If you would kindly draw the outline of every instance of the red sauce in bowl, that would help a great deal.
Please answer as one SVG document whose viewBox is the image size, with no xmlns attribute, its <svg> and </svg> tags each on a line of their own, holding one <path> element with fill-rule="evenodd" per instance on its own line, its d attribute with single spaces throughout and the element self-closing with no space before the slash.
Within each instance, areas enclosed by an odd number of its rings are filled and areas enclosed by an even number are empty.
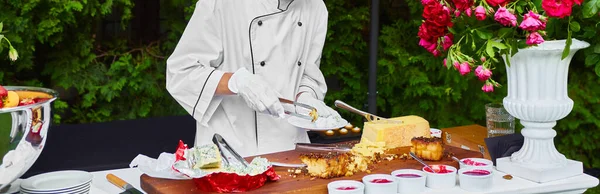
<svg viewBox="0 0 600 194">
<path fill-rule="evenodd" d="M 351 186 L 347 186 L 345 187 L 341 187 L 335 188 L 338 190 L 354 190 L 358 188 Z"/>
<path fill-rule="evenodd" d="M 399 174 L 395 175 L 396 177 L 407 178 L 417 178 L 421 177 L 420 175 L 416 174 Z"/>
<path fill-rule="evenodd" d="M 436 173 L 450 173 L 455 171 L 446 168 L 446 166 L 437 166 L 440 168 L 431 167 L 435 172 Z M 433 173 L 430 168 L 425 168 L 424 170 L 428 172 Z"/>
<path fill-rule="evenodd" d="M 470 159 L 466 159 L 462 161 L 464 163 L 468 165 L 475 166 L 485 166 L 488 164 L 480 162 L 478 162 Z"/>
<path fill-rule="evenodd" d="M 490 171 L 484 170 L 471 170 L 469 171 L 464 172 L 462 173 L 466 175 L 479 176 L 483 176 L 491 174 Z"/>
<path fill-rule="evenodd" d="M 389 183 L 393 181 L 387 179 L 381 178 L 379 179 L 374 179 L 369 182 L 376 183 Z"/>
</svg>

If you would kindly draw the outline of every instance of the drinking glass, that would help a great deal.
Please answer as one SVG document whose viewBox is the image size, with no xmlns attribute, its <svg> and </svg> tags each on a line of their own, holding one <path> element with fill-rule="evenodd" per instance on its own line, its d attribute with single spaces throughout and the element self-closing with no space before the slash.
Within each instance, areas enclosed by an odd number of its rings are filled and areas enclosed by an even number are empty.
<svg viewBox="0 0 600 194">
<path fill-rule="evenodd" d="M 506 111 L 501 103 L 490 103 L 485 105 L 488 137 L 493 137 L 511 134 L 513 134 L 515 130 L 515 118 Z"/>
</svg>

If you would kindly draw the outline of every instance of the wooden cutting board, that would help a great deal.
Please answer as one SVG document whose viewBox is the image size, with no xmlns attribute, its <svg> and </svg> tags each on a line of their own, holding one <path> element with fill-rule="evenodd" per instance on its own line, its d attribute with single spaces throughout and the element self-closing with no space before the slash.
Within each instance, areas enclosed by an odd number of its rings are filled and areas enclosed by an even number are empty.
<svg viewBox="0 0 600 194">
<path fill-rule="evenodd" d="M 336 180 L 354 180 L 361 181 L 362 177 L 370 173 L 365 172 L 356 174 L 349 177 L 343 177 L 328 179 L 313 179 L 309 176 L 301 175 L 293 177 L 286 171 L 291 168 L 277 167 L 274 170 L 282 177 L 278 181 L 272 182 L 267 182 L 263 187 L 246 193 L 259 193 L 263 194 L 270 193 L 296 193 L 327 194 L 327 184 Z M 144 191 L 150 194 L 170 194 L 174 193 L 183 194 L 203 193 L 196 188 L 194 181 L 188 180 L 171 180 L 167 179 L 153 178 L 145 174 L 140 176 L 141 182 L 141 186 Z M 393 171 L 399 169 L 421 169 L 422 165 L 414 160 L 395 159 L 391 161 L 384 161 L 377 164 L 370 174 L 389 174 Z M 264 155 L 260 156 L 266 158 L 270 161 L 288 163 L 301 163 L 298 156 L 302 153 L 298 151 L 288 151 Z M 471 157 L 482 158 L 482 153 L 449 146 L 445 146 L 446 151 L 452 153 L 458 158 L 466 158 Z M 427 164 L 444 164 L 453 166 L 458 168 L 458 163 L 449 158 L 445 158 L 440 161 L 428 161 Z M 409 147 L 396 150 L 397 153 L 408 153 Z M 251 157 L 246 159 L 250 161 Z"/>
</svg>

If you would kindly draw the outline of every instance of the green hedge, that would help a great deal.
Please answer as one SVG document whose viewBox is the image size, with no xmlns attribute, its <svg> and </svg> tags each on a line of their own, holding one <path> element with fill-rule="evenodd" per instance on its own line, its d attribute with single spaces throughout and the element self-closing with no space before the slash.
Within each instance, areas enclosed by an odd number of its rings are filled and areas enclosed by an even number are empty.
<svg viewBox="0 0 600 194">
<path fill-rule="evenodd" d="M 7 85 L 31 85 L 55 88 L 62 93 L 61 99 L 54 104 L 55 122 L 70 123 L 97 122 L 145 117 L 186 114 L 165 90 L 165 60 L 173 50 L 193 10 L 196 1 L 180 0 L 160 0 L 160 25 L 162 30 L 155 40 L 141 40 L 137 37 L 140 32 L 130 26 L 135 17 L 134 0 L 40 1 L 7 0 L 0 2 L 0 21 L 4 22 L 4 32 L 20 53 L 20 60 L 11 63 L 7 58 L 0 58 L 0 83 Z M 382 8 L 378 75 L 378 109 L 381 116 L 419 115 L 429 120 L 432 127 L 441 128 L 475 123 L 485 125 L 484 103 L 500 102 L 506 94 L 506 87 L 499 88 L 493 93 L 488 94 L 481 92 L 481 83 L 472 76 L 468 78 L 460 76 L 457 72 L 444 69 L 440 58 L 435 58 L 418 45 L 417 31 L 420 24 L 422 7 L 419 1 L 404 1 L 382 0 Z M 366 103 L 368 72 L 369 1 L 359 0 L 325 0 L 330 14 L 327 41 L 323 53 L 322 70 L 332 85 L 325 101 L 330 104 L 337 98 L 360 108 Z M 597 30 L 585 37 L 575 37 L 592 43 L 592 47 L 577 53 L 570 68 L 569 95 L 575 102 L 575 107 L 569 116 L 557 123 L 557 148 L 570 158 L 583 161 L 586 167 L 600 168 L 599 146 L 600 134 L 600 80 L 594 71 L 600 68 L 600 47 L 596 47 L 600 41 Z M 505 72 L 501 69 L 494 71 L 494 78 L 501 83 L 506 83 Z M 339 111 L 354 123 L 362 122 L 360 117 Z M 581 24 L 589 27 L 597 24 Z"/>
</svg>

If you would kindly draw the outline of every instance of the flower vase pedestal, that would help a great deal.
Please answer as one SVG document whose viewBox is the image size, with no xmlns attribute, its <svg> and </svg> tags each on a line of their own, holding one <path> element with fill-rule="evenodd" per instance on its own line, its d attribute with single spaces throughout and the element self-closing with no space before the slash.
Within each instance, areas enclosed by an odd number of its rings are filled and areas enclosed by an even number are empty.
<svg viewBox="0 0 600 194">
<path fill-rule="evenodd" d="M 557 121 L 567 116 L 572 110 L 574 102 L 568 97 L 567 86 L 569 65 L 573 56 L 578 50 L 588 47 L 589 43 L 573 39 L 569 54 L 564 60 L 561 60 L 566 40 L 547 41 L 535 47 L 521 49 L 513 56 L 504 59 L 510 61 L 510 66 L 506 63 L 508 83 L 508 95 L 503 100 L 503 104 L 508 113 L 519 119 L 524 127 L 521 132 L 524 137 L 524 143 L 521 149 L 508 157 L 496 159 L 497 170 L 519 177 L 540 183 L 562 179 L 583 174 L 583 167 L 582 162 L 567 159 L 563 154 L 559 153 L 555 147 L 553 140 L 557 133 L 553 128 Z"/>
</svg>

